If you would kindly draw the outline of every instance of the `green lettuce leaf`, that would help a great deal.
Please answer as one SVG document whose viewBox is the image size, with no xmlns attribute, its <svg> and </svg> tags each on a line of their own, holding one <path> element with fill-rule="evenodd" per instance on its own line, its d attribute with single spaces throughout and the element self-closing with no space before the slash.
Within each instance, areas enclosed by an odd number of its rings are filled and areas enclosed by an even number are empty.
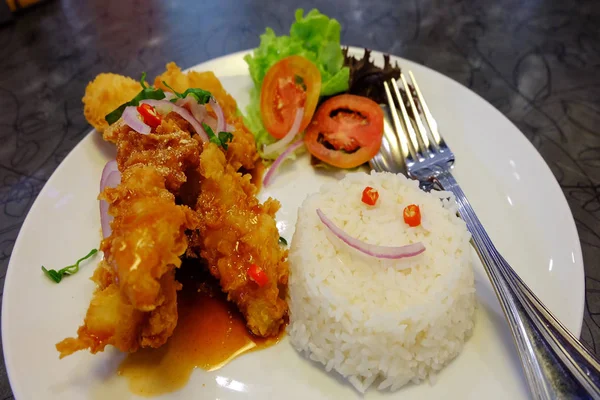
<svg viewBox="0 0 600 400">
<path fill-rule="evenodd" d="M 295 14 L 295 21 L 291 26 L 289 35 L 277 36 L 271 28 L 267 28 L 264 34 L 260 35 L 260 45 L 253 53 L 245 57 L 255 87 L 251 94 L 250 104 L 246 110 L 245 122 L 248 128 L 254 133 L 259 152 L 264 145 L 276 141 L 267 132 L 264 127 L 260 116 L 260 89 L 264 78 L 269 68 L 283 58 L 293 55 L 300 55 L 315 63 L 321 74 L 322 81 L 321 96 L 328 96 L 338 93 L 347 91 L 349 87 L 349 68 L 344 66 L 344 56 L 341 49 L 340 38 L 341 27 L 338 21 L 327 16 L 314 9 L 304 15 L 303 9 L 298 9 Z"/>
<path fill-rule="evenodd" d="M 333 95 L 337 93 L 345 92 L 348 88 L 349 80 L 350 79 L 349 72 L 349 68 L 345 67 L 336 74 L 331 77 L 328 81 L 323 83 L 321 89 L 321 96 L 329 96 Z M 346 87 L 346 89 L 340 91 L 340 87 Z"/>
</svg>

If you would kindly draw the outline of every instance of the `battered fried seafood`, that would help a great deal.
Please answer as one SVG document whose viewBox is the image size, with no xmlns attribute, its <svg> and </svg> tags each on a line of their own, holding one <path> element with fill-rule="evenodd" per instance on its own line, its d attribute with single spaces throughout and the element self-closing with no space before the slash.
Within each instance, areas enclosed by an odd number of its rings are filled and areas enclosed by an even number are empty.
<svg viewBox="0 0 600 400">
<path fill-rule="evenodd" d="M 182 73 L 181 70 L 175 63 L 172 62 L 166 65 L 167 70 L 155 79 L 155 87 L 160 88 L 166 91 L 170 90 L 163 82 L 178 92 L 183 92 L 189 88 L 201 88 L 210 92 L 217 101 L 223 110 L 228 123 L 233 128 L 232 132 L 234 137 L 232 143 L 230 143 L 226 152 L 227 161 L 236 170 L 244 168 L 245 172 L 251 172 L 260 161 L 253 135 L 244 125 L 242 117 L 238 115 L 237 103 L 233 97 L 227 93 L 216 76 L 211 71 L 203 72 L 192 71 L 187 73 Z"/>
<path fill-rule="evenodd" d="M 260 336 L 270 336 L 278 333 L 288 309 L 283 290 L 287 285 L 288 273 L 287 250 L 283 250 L 279 244 L 279 236 L 274 217 L 280 205 L 278 201 L 269 198 L 262 206 L 256 198 L 256 188 L 250 181 L 251 177 L 239 173 L 228 163 L 222 151 L 212 143 L 205 145 L 200 158 L 201 187 L 195 210 L 199 217 L 199 229 L 191 235 L 187 255 L 192 256 L 198 255 L 207 260 L 211 274 L 219 279 L 222 290 L 228 294 L 228 299 L 236 304 L 247 320 L 247 325 L 254 334 Z M 248 271 L 252 264 L 257 265 L 268 277 L 267 283 L 262 287 L 250 278 Z"/>
<path fill-rule="evenodd" d="M 174 280 L 174 269 L 182 264 L 179 256 L 186 251 L 188 242 L 184 230 L 196 227 L 196 217 L 188 207 L 175 205 L 174 197 L 165 187 L 165 180 L 155 167 L 136 165 L 124 171 L 121 184 L 116 188 L 107 188 L 100 196 L 110 204 L 109 212 L 114 216 L 111 235 L 101 242 L 101 248 L 105 258 L 94 273 L 93 280 L 98 284 L 83 324 L 78 331 L 78 337 L 65 339 L 56 346 L 61 358 L 79 350 L 88 349 L 93 353 L 104 350 L 106 345 L 112 345 L 123 351 L 134 351 L 141 347 L 158 347 L 164 344 L 175 328 L 177 321 L 176 292 L 182 286 Z"/>
<path fill-rule="evenodd" d="M 87 121 L 97 130 L 101 132 L 109 126 L 105 118 L 106 115 L 122 104 L 130 100 L 142 90 L 140 83 L 128 77 L 110 73 L 101 73 L 94 80 L 87 85 L 85 94 L 82 100 L 84 104 L 84 114 Z"/>
<path fill-rule="evenodd" d="M 166 64 L 166 71 L 155 78 L 154 85 L 156 88 L 160 88 L 166 91 L 171 91 L 171 88 L 179 92 L 183 92 L 189 88 L 200 88 L 211 93 L 223 110 L 226 116 L 235 116 L 237 111 L 237 104 L 234 98 L 226 92 L 221 83 L 212 71 L 199 72 L 195 71 L 191 71 L 187 73 L 183 73 L 179 67 L 173 62 Z M 167 86 L 162 82 L 167 82 Z"/>
<path fill-rule="evenodd" d="M 168 63 L 166 72 L 155 79 L 155 86 L 167 91 L 169 86 L 177 91 L 183 91 L 190 87 L 197 87 L 211 92 L 223 109 L 229 125 L 233 126 L 234 139 L 226 151 L 213 144 L 205 144 L 200 159 L 200 187 L 195 206 L 200 222 L 200 228 L 190 234 L 190 248 L 187 256 L 200 256 L 207 261 L 212 275 L 219 279 L 223 291 L 228 294 L 228 299 L 236 304 L 246 319 L 249 329 L 257 336 L 271 336 L 277 334 L 287 314 L 287 305 L 280 287 L 286 288 L 288 275 L 287 252 L 278 245 L 279 236 L 274 217 L 280 203 L 270 199 L 261 206 L 256 197 L 257 188 L 250 182 L 251 176 L 237 172 L 241 168 L 250 171 L 260 162 L 253 136 L 243 124 L 242 118 L 236 116 L 237 106 L 235 101 L 225 90 L 212 72 L 190 72 L 185 74 L 173 63 Z M 268 276 L 268 283 L 262 288 L 249 278 L 248 269 L 251 264 L 257 264 Z"/>
<path fill-rule="evenodd" d="M 158 347 L 165 343 L 177 324 L 177 291 L 182 287 L 175 279 L 174 269 L 180 267 L 182 255 L 205 258 L 211 274 L 219 279 L 222 289 L 246 317 L 248 328 L 258 336 L 270 336 L 278 333 L 288 311 L 284 293 L 288 277 L 287 254 L 278 244 L 279 237 L 274 218 L 280 203 L 270 199 L 262 206 L 256 198 L 256 188 L 247 172 L 254 170 L 259 160 L 253 137 L 237 114 L 237 104 L 211 72 L 183 74 L 175 64 L 171 63 L 164 74 L 156 78 L 155 85 L 166 91 L 184 92 L 189 88 L 199 88 L 210 91 L 224 112 L 227 126 L 234 137 L 225 150 L 213 143 L 204 143 L 189 122 L 176 112 L 154 116 L 160 120 L 147 134 L 138 133 L 124 122 L 123 118 L 109 126 L 98 119 L 137 95 L 142 86 L 131 79 L 110 74 L 102 74 L 88 86 L 84 99 L 86 119 L 102 132 L 104 139 L 117 145 L 117 165 L 122 174 L 122 183 L 113 189 L 108 188 L 99 196 L 110 204 L 109 213 L 115 217 L 111 225 L 112 233 L 100 244 L 106 258 L 96 270 L 93 280 L 98 284 L 83 324 L 78 331 L 78 337 L 65 339 L 56 346 L 63 357 L 83 348 L 95 353 L 110 345 L 131 353 L 141 347 Z M 261 270 L 266 281 L 259 284 L 247 274 L 251 265 Z M 215 121 L 217 116 L 213 109 L 206 105 L 205 116 Z M 190 99 L 186 98 L 180 105 L 188 108 Z M 188 235 L 193 247 L 188 249 Z"/>
<path fill-rule="evenodd" d="M 166 189 L 177 196 L 181 185 L 187 181 L 186 172 L 195 169 L 198 165 L 202 143 L 197 135 L 190 135 L 191 128 L 185 120 L 175 113 L 168 113 L 153 133 L 143 135 L 136 132 L 122 122 L 117 122 L 106 129 L 103 135 L 104 139 L 115 144 L 117 148 L 117 161 L 120 171 L 125 170 L 135 165 L 153 165 L 156 169 L 165 179 Z"/>
</svg>

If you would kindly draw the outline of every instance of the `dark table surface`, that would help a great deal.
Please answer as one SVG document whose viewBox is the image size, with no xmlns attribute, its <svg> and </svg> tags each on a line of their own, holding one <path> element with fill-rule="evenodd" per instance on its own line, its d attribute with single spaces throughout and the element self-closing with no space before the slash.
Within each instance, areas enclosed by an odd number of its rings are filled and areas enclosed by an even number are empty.
<svg viewBox="0 0 600 400">
<path fill-rule="evenodd" d="M 575 218 L 582 245 L 586 278 L 586 302 L 582 339 L 596 354 L 600 353 L 600 57 L 600 1 L 556 0 L 440 0 L 406 1 L 310 0 L 301 4 L 306 10 L 315 7 L 342 22 L 342 43 L 389 52 L 424 64 L 462 83 L 486 99 L 513 121 L 544 157 L 563 189 Z M 90 130 L 82 114 L 81 99 L 86 83 L 98 73 L 108 71 L 136 77 L 143 69 L 151 76 L 161 72 L 166 61 L 173 60 L 185 68 L 215 57 L 256 46 L 265 27 L 271 26 L 279 33 L 285 33 L 293 19 L 293 11 L 299 4 L 292 1 L 225 0 L 211 1 L 181 1 L 65 0 L 48 2 L 22 12 L 0 30 L 0 274 L 3 282 L 13 245 L 28 211 L 44 184 L 63 159 Z M 0 372 L 0 400 L 13 398 L 3 363 Z"/>
</svg>

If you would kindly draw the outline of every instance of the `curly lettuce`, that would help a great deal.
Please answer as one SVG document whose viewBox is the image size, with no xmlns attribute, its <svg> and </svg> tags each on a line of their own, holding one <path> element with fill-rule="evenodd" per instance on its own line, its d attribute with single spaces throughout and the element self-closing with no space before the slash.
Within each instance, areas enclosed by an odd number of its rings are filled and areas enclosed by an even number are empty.
<svg viewBox="0 0 600 400">
<path fill-rule="evenodd" d="M 260 152 L 264 144 L 269 144 L 275 141 L 264 128 L 260 114 L 260 91 L 262 83 L 268 69 L 280 60 L 291 55 L 300 55 L 313 62 L 320 71 L 322 80 L 321 96 L 328 96 L 348 90 L 350 74 L 349 68 L 344 66 L 344 56 L 341 49 L 340 38 L 341 27 L 338 21 L 327 16 L 314 9 L 309 12 L 304 16 L 304 9 L 298 9 L 295 13 L 295 22 L 291 25 L 289 36 L 285 35 L 277 36 L 271 28 L 267 28 L 264 34 L 260 36 L 260 45 L 255 51 L 244 58 L 248 65 L 250 74 L 255 86 L 250 95 L 250 103 L 246 110 L 245 122 L 248 128 L 254 133 L 257 146 Z"/>
</svg>

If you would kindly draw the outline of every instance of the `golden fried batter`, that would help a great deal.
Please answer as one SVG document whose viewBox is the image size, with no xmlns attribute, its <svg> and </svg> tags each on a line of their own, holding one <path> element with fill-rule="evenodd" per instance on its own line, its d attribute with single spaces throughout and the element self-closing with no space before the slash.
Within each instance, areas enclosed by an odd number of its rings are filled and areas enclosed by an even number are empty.
<svg viewBox="0 0 600 400">
<path fill-rule="evenodd" d="M 103 351 L 106 345 L 112 345 L 122 351 L 131 351 L 138 348 L 138 334 L 144 317 L 143 312 L 137 310 L 128 302 L 114 282 L 114 275 L 103 260 L 98 267 L 92 279 L 99 285 L 94 293 L 86 314 L 83 325 L 79 327 L 76 338 L 67 338 L 55 345 L 60 354 L 60 359 L 79 350 L 88 349 L 92 353 Z"/>
<path fill-rule="evenodd" d="M 169 113 L 152 134 L 144 135 L 136 132 L 121 122 L 117 122 L 106 129 L 103 135 L 104 139 L 114 143 L 117 147 L 117 162 L 120 170 L 125 170 L 135 165 L 154 165 L 156 169 L 166 180 L 166 188 L 172 193 L 177 194 L 182 184 L 187 180 L 185 171 L 197 168 L 202 144 L 197 135 L 192 136 L 190 133 L 191 129 L 188 123 L 176 113 Z"/>
<path fill-rule="evenodd" d="M 123 173 L 122 184 L 115 188 L 107 188 L 101 195 L 109 204 L 109 211 L 114 217 L 112 224 L 112 234 L 102 242 L 101 248 L 109 265 L 116 271 L 120 288 L 135 308 L 144 311 L 152 311 L 156 306 L 160 291 L 159 279 L 172 268 L 180 266 L 181 262 L 179 256 L 187 250 L 186 230 L 194 227 L 194 215 L 188 207 L 175 205 L 175 199 L 172 193 L 165 189 L 165 180 L 155 167 L 136 165 L 126 169 Z"/>
<path fill-rule="evenodd" d="M 288 309 L 280 287 L 286 287 L 288 278 L 287 251 L 282 249 L 278 242 L 279 236 L 274 217 L 280 205 L 276 200 L 270 199 L 261 205 L 256 197 L 256 187 L 250 182 L 251 176 L 238 173 L 227 161 L 223 153 L 216 145 L 210 143 L 205 145 L 200 158 L 200 173 L 202 177 L 200 191 L 196 206 L 200 224 L 198 231 L 191 234 L 188 256 L 198 255 L 207 260 L 212 275 L 219 279 L 223 291 L 228 294 L 228 299 L 236 304 L 246 318 L 249 329 L 258 336 L 270 336 L 278 333 Z M 269 279 L 267 286 L 260 287 L 248 277 L 247 270 L 251 263 L 257 264 L 267 275 Z"/>
<path fill-rule="evenodd" d="M 183 92 L 189 88 L 200 88 L 210 92 L 217 101 L 223 110 L 226 116 L 235 116 L 237 112 L 237 104 L 234 98 L 226 92 L 221 83 L 212 71 L 201 72 L 191 71 L 187 73 L 183 73 L 179 67 L 173 62 L 166 64 L 166 71 L 162 74 L 156 77 L 153 85 L 166 91 L 172 91 L 168 87 L 163 84 L 163 80 L 177 92 Z"/>
<path fill-rule="evenodd" d="M 165 343 L 177 324 L 177 291 L 182 287 L 175 279 L 175 269 L 181 265 L 180 256 L 204 257 L 212 275 L 219 279 L 222 289 L 246 317 L 249 329 L 258 336 L 270 336 L 278 333 L 287 314 L 284 290 L 288 280 L 287 252 L 278 245 L 279 236 L 274 217 L 280 203 L 271 199 L 261 205 L 256 198 L 256 189 L 248 172 L 252 173 L 261 162 L 256 149 L 253 135 L 247 129 L 237 111 L 237 105 L 212 72 L 192 72 L 185 74 L 173 63 L 169 63 L 166 72 L 155 79 L 155 86 L 168 91 L 162 80 L 181 93 L 190 88 L 200 88 L 211 92 L 222 108 L 233 137 L 226 150 L 212 143 L 202 143 L 187 121 L 174 112 L 162 116 L 162 123 L 148 135 L 135 132 L 120 120 L 108 128 L 104 116 L 132 98 L 141 90 L 140 84 L 132 79 L 111 74 L 101 74 L 88 85 L 84 99 L 86 119 L 108 140 L 117 146 L 117 165 L 122 173 L 122 183 L 116 188 L 105 190 L 100 196 L 110 204 L 109 211 L 114 217 L 112 234 L 100 246 L 106 257 L 96 270 L 93 279 L 98 285 L 77 338 L 68 338 L 56 345 L 62 357 L 84 348 L 96 353 L 111 344 L 122 351 L 135 351 L 141 347 L 158 347 Z M 270 279 L 262 288 L 248 277 L 247 268 L 253 263 L 261 267 Z M 207 111 L 214 118 L 214 111 L 208 106 Z"/>
<path fill-rule="evenodd" d="M 163 90 L 170 91 L 168 87 L 163 84 L 163 81 L 177 91 L 182 92 L 189 88 L 200 88 L 209 91 L 219 104 L 223 110 L 228 124 L 235 127 L 234 138 L 227 151 L 227 161 L 237 170 L 242 167 L 248 172 L 252 171 L 260 161 L 253 135 L 245 126 L 242 118 L 238 115 L 237 104 L 234 98 L 226 92 L 221 83 L 212 71 L 202 72 L 192 71 L 184 74 L 175 63 L 172 62 L 166 65 L 167 70 L 161 75 L 157 77 L 154 82 L 155 87 L 162 88 Z"/>
<path fill-rule="evenodd" d="M 194 213 L 187 207 L 175 205 L 174 196 L 165 187 L 165 180 L 154 167 L 135 165 L 123 172 L 122 183 L 115 188 L 108 188 L 99 196 L 109 202 L 109 211 L 114 217 L 111 235 L 101 242 L 101 248 L 105 258 L 95 272 L 93 279 L 98 285 L 89 307 L 83 324 L 78 331 L 78 337 L 65 339 L 56 346 L 62 357 L 82 349 L 88 349 L 93 353 L 103 350 L 106 345 L 112 345 L 123 351 L 134 351 L 141 347 L 158 347 L 164 344 L 175 328 L 177 321 L 176 292 L 182 286 L 174 279 L 174 269 L 181 265 L 180 257 L 187 249 L 186 229 L 194 228 L 197 224 Z"/>
<path fill-rule="evenodd" d="M 84 106 L 84 115 L 88 122 L 97 130 L 101 132 L 109 126 L 105 119 L 106 115 L 133 98 L 142 90 L 140 83 L 128 77 L 110 73 L 101 73 L 94 80 L 87 85 L 84 97 L 82 99 Z"/>
<path fill-rule="evenodd" d="M 236 171 L 242 168 L 246 171 L 253 174 L 256 167 L 262 163 L 257 151 L 254 137 L 244 124 L 242 118 L 237 117 L 227 121 L 236 128 L 232 133 L 234 136 L 233 141 L 230 143 L 226 152 L 227 163 L 231 165 Z"/>
</svg>

